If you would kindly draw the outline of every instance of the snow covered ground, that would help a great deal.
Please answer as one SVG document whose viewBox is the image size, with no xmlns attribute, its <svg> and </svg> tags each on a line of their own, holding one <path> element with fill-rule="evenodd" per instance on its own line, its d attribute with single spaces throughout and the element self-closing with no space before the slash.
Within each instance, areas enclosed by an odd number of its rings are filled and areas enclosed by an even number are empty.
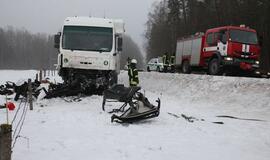
<svg viewBox="0 0 270 160">
<path fill-rule="evenodd" d="M 270 79 L 261 79 L 199 75 L 168 74 L 151 72 L 152 73 L 140 73 L 140 81 L 147 97 L 154 103 L 155 99 L 161 98 L 161 115 L 156 118 L 128 125 L 115 124 L 110 122 L 111 115 L 101 110 L 102 96 L 83 97 L 82 101 L 69 103 L 60 98 L 39 101 L 35 103 L 33 111 L 27 111 L 25 122 L 20 135 L 29 139 L 29 144 L 26 138 L 18 138 L 13 151 L 13 160 L 51 160 L 100 159 L 104 160 L 111 159 L 150 159 L 161 160 L 165 159 L 206 160 L 269 160 L 270 154 Z M 15 81 L 22 78 L 35 77 L 35 71 L 0 71 L 0 85 L 8 80 Z M 265 121 L 256 121 L 225 118 L 218 118 L 219 114 L 249 119 L 259 119 Z M 128 84 L 127 73 L 123 71 L 119 77 L 120 83 Z M 196 117 L 199 121 L 187 122 L 180 114 Z M 0 123 L 5 123 L 5 110 L 0 110 Z M 106 107 L 112 110 L 120 105 L 114 104 Z M 0 105 L 5 101 L 3 95 L 0 99 Z M 15 111 L 10 112 L 10 118 L 14 117 Z M 222 122 L 225 124 L 216 124 L 211 122 Z"/>
</svg>

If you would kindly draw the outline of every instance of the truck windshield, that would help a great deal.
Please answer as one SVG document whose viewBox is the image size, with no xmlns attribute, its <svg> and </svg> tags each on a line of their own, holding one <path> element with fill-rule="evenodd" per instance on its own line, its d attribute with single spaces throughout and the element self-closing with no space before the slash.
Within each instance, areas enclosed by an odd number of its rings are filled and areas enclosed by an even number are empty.
<svg viewBox="0 0 270 160">
<path fill-rule="evenodd" d="M 242 43 L 251 44 L 258 44 L 257 34 L 255 32 L 251 32 L 240 30 L 230 30 L 230 35 L 231 41 Z"/>
<path fill-rule="evenodd" d="M 106 52 L 110 52 L 112 49 L 113 33 L 112 28 L 98 27 L 75 26 L 64 26 L 63 33 L 63 39 L 62 43 L 63 49 L 78 50 L 93 51 Z"/>
</svg>

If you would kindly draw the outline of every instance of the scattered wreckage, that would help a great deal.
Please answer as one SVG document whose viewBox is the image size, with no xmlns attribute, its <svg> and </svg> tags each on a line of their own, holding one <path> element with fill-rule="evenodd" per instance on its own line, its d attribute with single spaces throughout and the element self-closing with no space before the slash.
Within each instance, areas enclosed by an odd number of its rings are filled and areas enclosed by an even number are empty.
<svg viewBox="0 0 270 160">
<path fill-rule="evenodd" d="M 30 84 L 26 81 L 18 85 L 13 82 L 8 81 L 5 85 L 0 85 L 0 95 L 11 95 L 15 94 L 14 100 L 18 101 L 21 96 L 27 98 L 29 86 L 31 86 L 32 92 L 32 96 L 38 100 L 43 99 L 47 99 L 59 97 L 76 96 L 82 94 L 84 95 L 103 94 L 103 98 L 102 107 L 103 111 L 105 111 L 106 102 L 120 102 L 124 104 L 118 109 L 114 109 L 108 113 L 114 113 L 111 117 L 111 122 L 126 123 L 130 123 L 142 120 L 151 118 L 158 117 L 160 112 L 160 99 L 156 99 L 157 106 L 151 104 L 147 98 L 140 91 L 141 87 L 126 87 L 122 84 L 118 84 L 111 87 L 107 89 L 102 92 L 99 90 L 95 90 L 84 81 L 75 81 L 69 84 L 65 83 L 61 83 L 55 84 L 51 82 L 50 83 L 48 79 L 41 81 L 36 80 Z M 120 116 L 115 114 L 121 112 Z"/>
<path fill-rule="evenodd" d="M 123 103 L 121 107 L 119 109 L 115 109 L 109 112 L 109 113 L 116 113 L 121 112 L 123 113 L 119 116 L 115 114 L 111 115 L 111 122 L 126 123 L 130 123 L 138 121 L 145 119 L 153 118 L 159 116 L 160 110 L 160 99 L 155 100 L 158 104 L 159 105 L 155 106 L 149 102 L 149 100 L 140 92 L 138 91 L 142 88 L 138 87 L 124 87 L 124 85 L 119 84 L 121 85 L 116 85 L 109 89 L 104 91 L 102 107 L 103 111 L 105 111 L 105 108 L 106 102 L 121 102 Z M 130 107 L 126 109 L 127 105 Z"/>
<path fill-rule="evenodd" d="M 8 81 L 5 85 L 1 85 L 0 88 L 0 95 L 10 95 L 15 94 L 14 100 L 17 102 L 20 96 L 27 97 L 27 94 L 29 85 L 30 85 L 33 93 L 32 92 L 33 97 L 37 98 L 38 99 L 43 99 L 43 98 L 47 99 L 59 97 L 75 96 L 81 94 L 88 95 L 97 94 L 101 94 L 101 90 L 96 90 L 92 88 L 84 81 L 77 80 L 72 82 L 73 83 L 59 83 L 55 84 L 50 82 L 49 79 L 45 79 L 47 80 L 38 81 L 36 80 L 30 84 L 26 81 L 20 82 L 20 84 L 17 84 L 13 82 Z"/>
</svg>

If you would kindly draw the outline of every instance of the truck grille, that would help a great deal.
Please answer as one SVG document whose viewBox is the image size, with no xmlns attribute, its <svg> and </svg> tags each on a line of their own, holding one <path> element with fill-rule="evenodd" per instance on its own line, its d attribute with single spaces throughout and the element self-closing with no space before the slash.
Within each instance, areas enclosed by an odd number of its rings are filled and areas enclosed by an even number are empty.
<svg viewBox="0 0 270 160">
<path fill-rule="evenodd" d="M 251 59 L 240 58 L 236 58 L 235 61 L 236 62 L 244 62 L 254 64 L 255 62 L 255 60 Z"/>
<path fill-rule="evenodd" d="M 248 59 L 251 57 L 249 56 L 254 56 L 254 53 L 248 52 L 235 52 L 235 56 L 236 54 L 237 56 L 242 58 L 243 59 Z"/>
</svg>

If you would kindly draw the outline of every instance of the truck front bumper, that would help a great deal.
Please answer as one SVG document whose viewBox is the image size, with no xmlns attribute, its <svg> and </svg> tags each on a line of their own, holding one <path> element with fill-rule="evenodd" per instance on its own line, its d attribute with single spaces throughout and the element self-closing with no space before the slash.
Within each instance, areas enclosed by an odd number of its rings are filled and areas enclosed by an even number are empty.
<svg viewBox="0 0 270 160">
<path fill-rule="evenodd" d="M 228 57 L 224 57 L 222 61 L 222 65 L 225 67 L 237 67 L 243 70 L 250 71 L 254 71 L 258 69 L 259 67 L 259 61 L 252 59 L 244 59 Z"/>
</svg>

